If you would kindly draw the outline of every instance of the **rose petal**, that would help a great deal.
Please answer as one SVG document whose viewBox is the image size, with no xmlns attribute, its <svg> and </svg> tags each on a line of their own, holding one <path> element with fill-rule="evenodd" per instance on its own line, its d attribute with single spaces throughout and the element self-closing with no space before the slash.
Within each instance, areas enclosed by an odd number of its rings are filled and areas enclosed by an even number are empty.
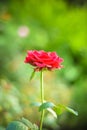
<svg viewBox="0 0 87 130">
<path fill-rule="evenodd" d="M 57 54 L 56 52 L 46 52 L 42 50 L 39 51 L 35 50 L 32 50 L 28 51 L 28 52 L 24 62 L 27 63 L 31 64 L 31 65 L 36 67 L 36 69 L 34 69 L 39 71 L 43 69 L 43 68 L 46 69 L 51 70 L 55 69 L 59 69 L 62 68 L 61 62 L 62 63 L 64 61 L 62 57 L 61 59 Z"/>
</svg>

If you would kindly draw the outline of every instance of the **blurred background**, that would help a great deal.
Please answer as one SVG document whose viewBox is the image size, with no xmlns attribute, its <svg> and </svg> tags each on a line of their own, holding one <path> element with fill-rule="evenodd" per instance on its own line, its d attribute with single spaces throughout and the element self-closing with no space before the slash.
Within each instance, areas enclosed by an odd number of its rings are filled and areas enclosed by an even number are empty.
<svg viewBox="0 0 87 130">
<path fill-rule="evenodd" d="M 31 121 L 39 125 L 39 119 L 40 114 L 37 108 L 31 106 L 30 104 L 40 100 L 39 75 L 39 71 L 34 78 L 30 83 L 29 78 L 33 69 L 28 65 L 23 63 L 27 52 L 27 50 L 35 50 L 56 51 L 59 56 L 64 58 L 63 69 L 51 72 L 45 72 L 44 75 L 45 99 L 49 101 L 52 101 L 57 104 L 61 103 L 62 104 L 69 106 L 75 110 L 77 110 L 79 114 L 77 117 L 65 111 L 60 117 L 59 115 L 57 121 L 50 113 L 45 113 L 44 126 L 44 130 L 84 130 L 87 126 L 87 42 L 86 44 L 87 38 L 87 0 L 0 0 L 0 130 L 4 130 L 7 126 L 10 121 L 16 120 L 22 117 L 26 117 Z"/>
</svg>

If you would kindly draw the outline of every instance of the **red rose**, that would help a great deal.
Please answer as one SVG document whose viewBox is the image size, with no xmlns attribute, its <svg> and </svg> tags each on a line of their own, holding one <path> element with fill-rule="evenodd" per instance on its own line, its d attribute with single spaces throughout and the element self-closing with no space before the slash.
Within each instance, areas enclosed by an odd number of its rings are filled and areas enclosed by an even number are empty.
<svg viewBox="0 0 87 130">
<path fill-rule="evenodd" d="M 26 57 L 24 62 L 27 63 L 28 63 L 35 67 L 35 71 L 39 71 L 43 69 L 53 70 L 54 69 L 59 69 L 63 67 L 61 64 L 62 61 L 63 63 L 63 59 L 59 57 L 56 53 L 57 52 L 46 52 L 42 50 L 38 51 L 34 50 L 35 51 L 30 50 L 32 51 L 28 51 L 28 53 Z"/>
</svg>

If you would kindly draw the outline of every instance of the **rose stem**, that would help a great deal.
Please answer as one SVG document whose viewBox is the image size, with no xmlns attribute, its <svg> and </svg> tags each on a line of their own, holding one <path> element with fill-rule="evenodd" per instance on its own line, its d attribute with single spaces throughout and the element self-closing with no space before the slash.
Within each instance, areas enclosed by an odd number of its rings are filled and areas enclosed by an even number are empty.
<svg viewBox="0 0 87 130">
<path fill-rule="evenodd" d="M 41 92 L 41 101 L 43 104 L 44 100 L 44 93 L 43 80 L 43 70 L 41 70 L 40 80 Z M 40 128 L 40 130 L 42 130 L 42 127 L 44 115 L 44 110 L 42 110 L 41 115 Z"/>
</svg>

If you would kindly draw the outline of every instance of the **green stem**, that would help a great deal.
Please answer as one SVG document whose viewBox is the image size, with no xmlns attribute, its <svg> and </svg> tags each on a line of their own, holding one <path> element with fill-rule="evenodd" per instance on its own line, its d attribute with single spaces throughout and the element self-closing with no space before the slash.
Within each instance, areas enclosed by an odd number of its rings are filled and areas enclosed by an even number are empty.
<svg viewBox="0 0 87 130">
<path fill-rule="evenodd" d="M 41 101 L 43 104 L 44 100 L 44 93 L 43 80 L 43 70 L 41 71 L 40 80 L 41 92 Z M 42 130 L 42 127 L 44 115 L 44 110 L 42 110 L 41 115 L 40 128 L 40 130 Z"/>
</svg>

